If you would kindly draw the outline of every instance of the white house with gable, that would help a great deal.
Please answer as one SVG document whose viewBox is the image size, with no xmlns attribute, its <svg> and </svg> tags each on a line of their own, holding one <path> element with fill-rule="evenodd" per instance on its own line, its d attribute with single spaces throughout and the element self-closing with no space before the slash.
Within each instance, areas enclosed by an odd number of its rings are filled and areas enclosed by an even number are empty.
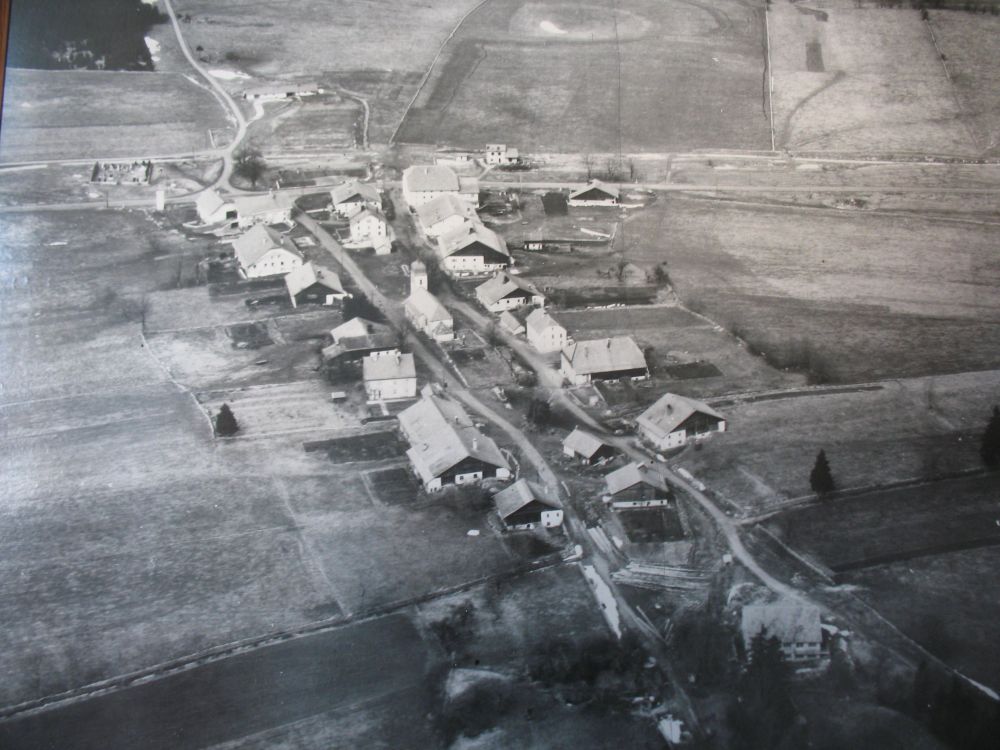
<svg viewBox="0 0 1000 750">
<path fill-rule="evenodd" d="M 404 169 L 402 176 L 402 191 L 403 197 L 408 206 L 413 209 L 425 204 L 438 197 L 449 194 L 459 197 L 461 189 L 461 183 L 454 171 L 444 165 L 415 165 Z"/>
<path fill-rule="evenodd" d="M 417 380 L 413 353 L 402 353 L 396 350 L 371 353 L 363 358 L 363 383 L 369 403 L 384 401 L 389 401 L 416 398 Z"/>
<path fill-rule="evenodd" d="M 682 446 L 691 439 L 702 439 L 712 434 L 726 431 L 726 420 L 721 414 L 702 402 L 667 392 L 636 418 L 636 426 L 641 436 L 659 450 L 671 449 Z"/>
<path fill-rule="evenodd" d="M 241 273 L 245 278 L 257 278 L 287 274 L 303 265 L 303 258 L 289 238 L 264 225 L 255 225 L 233 242 L 234 254 Z"/>
<path fill-rule="evenodd" d="M 547 353 L 560 351 L 567 345 L 567 330 L 561 325 L 544 310 L 539 308 L 534 310 L 527 316 L 525 323 L 528 342 L 540 353 Z"/>
</svg>

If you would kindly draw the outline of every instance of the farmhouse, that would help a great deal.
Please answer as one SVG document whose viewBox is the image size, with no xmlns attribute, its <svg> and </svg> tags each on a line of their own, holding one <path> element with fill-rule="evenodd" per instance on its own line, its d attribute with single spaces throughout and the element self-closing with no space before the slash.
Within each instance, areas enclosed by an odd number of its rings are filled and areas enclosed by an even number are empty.
<svg viewBox="0 0 1000 750">
<path fill-rule="evenodd" d="M 224 200 L 216 190 L 211 189 L 202 192 L 196 200 L 196 208 L 200 221 L 204 224 L 219 224 L 225 222 L 231 222 L 231 226 L 236 226 L 237 216 L 237 206 L 231 201 Z"/>
<path fill-rule="evenodd" d="M 550 495 L 542 486 L 522 478 L 493 496 L 499 518 L 508 530 L 522 530 L 533 529 L 537 526 L 548 528 L 561 526 L 563 519 L 563 512 L 561 503 Z"/>
<path fill-rule="evenodd" d="M 404 200 L 411 209 L 415 209 L 419 206 L 423 205 L 438 197 L 448 194 L 459 197 L 461 186 L 458 176 L 448 167 L 441 165 L 415 165 L 404 169 L 402 176 L 402 191 Z"/>
<path fill-rule="evenodd" d="M 510 256 L 504 240 L 498 235 L 478 222 L 467 223 L 462 227 L 438 238 L 438 253 L 443 269 L 450 274 L 457 276 L 478 275 L 504 270 L 510 263 Z"/>
<path fill-rule="evenodd" d="M 580 459 L 584 464 L 592 465 L 606 459 L 614 457 L 618 451 L 612 446 L 607 444 L 589 432 L 577 427 L 563 440 L 563 452 L 566 457 Z"/>
<path fill-rule="evenodd" d="M 500 272 L 478 286 L 475 291 L 478 299 L 485 308 L 492 312 L 502 312 L 532 305 L 539 306 L 544 305 L 545 298 L 534 286 L 527 281 L 510 275 L 504 272 Z"/>
<path fill-rule="evenodd" d="M 461 406 L 453 401 L 434 395 L 427 388 L 418 402 L 401 412 L 398 417 L 401 432 L 411 446 L 406 455 L 427 491 L 436 491 L 449 484 L 461 485 L 476 482 L 484 478 L 508 479 L 510 475 L 510 467 L 493 440 L 479 432 Z"/>
<path fill-rule="evenodd" d="M 636 424 L 640 435 L 658 449 L 663 450 L 682 446 L 690 439 L 700 439 L 717 432 L 725 432 L 726 422 L 723 416 L 702 402 L 667 392 L 636 419 Z"/>
<path fill-rule="evenodd" d="M 390 327 L 365 321 L 361 318 L 355 318 L 331 331 L 334 343 L 322 349 L 323 363 L 327 370 L 333 372 L 359 360 L 370 354 L 395 350 L 398 346 L 398 336 Z M 366 328 L 358 332 L 356 321 L 362 321 Z"/>
<path fill-rule="evenodd" d="M 817 659 L 822 655 L 823 634 L 819 609 L 813 605 L 785 602 L 764 604 L 751 604 L 743 607 L 741 615 L 741 634 L 746 653 L 750 654 L 753 638 L 762 633 L 769 637 L 776 637 L 781 643 L 781 649 L 786 661 L 797 661 Z"/>
<path fill-rule="evenodd" d="M 325 90 L 315 82 L 298 84 L 283 83 L 251 88 L 244 91 L 243 98 L 250 101 L 272 101 L 289 98 L 322 94 Z"/>
<path fill-rule="evenodd" d="M 620 192 L 618 188 L 605 184 L 598 180 L 591 180 L 586 186 L 571 192 L 567 202 L 570 207 L 613 206 L 618 205 L 620 198 Z"/>
<path fill-rule="evenodd" d="M 378 208 L 364 208 L 352 216 L 350 220 L 350 237 L 352 243 L 365 243 L 377 246 L 385 243 L 388 238 L 388 223 Z"/>
<path fill-rule="evenodd" d="M 611 338 L 583 341 L 566 345 L 562 350 L 560 372 L 571 385 L 581 385 L 597 380 L 613 380 L 627 378 L 634 380 L 645 379 L 649 374 L 644 355 L 630 335 Z"/>
<path fill-rule="evenodd" d="M 457 230 L 463 227 L 467 221 L 478 221 L 474 207 L 452 194 L 445 194 L 431 200 L 417 207 L 416 212 L 418 226 L 426 237 L 433 239 Z"/>
<path fill-rule="evenodd" d="M 330 191 L 333 211 L 346 218 L 365 208 L 378 209 L 381 205 L 381 199 L 373 185 L 352 180 L 336 186 Z"/>
<path fill-rule="evenodd" d="M 330 305 L 337 301 L 350 296 L 343 288 L 338 274 L 331 270 L 307 262 L 288 273 L 284 278 L 293 307 L 308 303 L 326 305 Z"/>
<path fill-rule="evenodd" d="M 233 242 L 234 253 L 241 273 L 245 278 L 257 278 L 287 274 L 303 265 L 303 258 L 289 238 L 264 225 L 255 225 Z"/>
<path fill-rule="evenodd" d="M 660 507 L 668 505 L 672 494 L 663 477 L 649 466 L 633 462 L 612 472 L 605 476 L 606 490 L 604 501 L 611 504 L 612 508 L 619 509 L 653 507 Z"/>
<path fill-rule="evenodd" d="M 407 319 L 417 329 L 433 340 L 440 342 L 452 341 L 454 337 L 454 321 L 452 316 L 445 306 L 430 292 L 422 288 L 415 288 L 404 302 L 404 313 Z"/>
<path fill-rule="evenodd" d="M 397 350 L 374 352 L 363 358 L 363 383 L 369 403 L 415 398 L 417 382 L 413 353 L 401 353 Z"/>
<path fill-rule="evenodd" d="M 528 342 L 538 351 L 542 353 L 561 351 L 567 344 L 567 330 L 562 326 L 543 309 L 535 309 L 527 317 L 525 322 Z"/>
<path fill-rule="evenodd" d="M 525 326 L 513 315 L 509 312 L 506 311 L 501 313 L 499 320 L 499 324 L 501 328 L 513 335 L 519 335 L 525 332 Z"/>
<path fill-rule="evenodd" d="M 238 226 L 243 228 L 259 224 L 291 223 L 291 208 L 280 206 L 277 197 L 271 193 L 261 195 L 243 195 L 234 197 L 233 201 L 236 207 Z"/>
<path fill-rule="evenodd" d="M 489 165 L 508 165 L 520 163 L 519 151 L 515 148 L 509 148 L 504 144 L 489 144 L 484 150 L 484 161 Z"/>
</svg>

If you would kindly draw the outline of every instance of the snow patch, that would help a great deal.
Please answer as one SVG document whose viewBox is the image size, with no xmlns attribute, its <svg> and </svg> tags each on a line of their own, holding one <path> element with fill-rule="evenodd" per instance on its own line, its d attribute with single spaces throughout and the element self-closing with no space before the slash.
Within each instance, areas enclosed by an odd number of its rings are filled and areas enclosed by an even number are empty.
<svg viewBox="0 0 1000 750">
<path fill-rule="evenodd" d="M 208 71 L 211 76 L 224 80 L 249 79 L 252 77 L 242 72 L 219 69 L 214 69 Z"/>
<path fill-rule="evenodd" d="M 144 40 L 153 62 L 159 62 L 160 59 L 159 54 L 161 47 L 160 43 L 151 37 L 145 36 Z"/>
<path fill-rule="evenodd" d="M 568 33 L 567 31 L 561 28 L 552 22 L 547 20 L 546 20 L 539 23 L 541 30 L 549 34 L 560 35 L 564 35 Z"/>
</svg>

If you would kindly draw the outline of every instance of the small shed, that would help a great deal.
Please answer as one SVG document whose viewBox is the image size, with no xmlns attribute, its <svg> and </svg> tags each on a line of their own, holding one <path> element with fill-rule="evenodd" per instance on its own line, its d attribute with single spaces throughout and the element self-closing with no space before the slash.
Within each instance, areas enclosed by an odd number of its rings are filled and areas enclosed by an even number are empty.
<svg viewBox="0 0 1000 750">
<path fill-rule="evenodd" d="M 613 457 L 617 454 L 617 450 L 612 446 L 606 443 L 596 436 L 589 432 L 577 427 L 563 441 L 563 454 L 570 458 L 577 458 L 583 463 L 591 465 Z"/>
</svg>

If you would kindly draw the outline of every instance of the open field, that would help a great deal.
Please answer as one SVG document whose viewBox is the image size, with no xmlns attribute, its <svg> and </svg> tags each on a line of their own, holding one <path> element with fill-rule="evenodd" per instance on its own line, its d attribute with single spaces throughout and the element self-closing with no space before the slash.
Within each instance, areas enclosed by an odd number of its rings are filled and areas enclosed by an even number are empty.
<svg viewBox="0 0 1000 750">
<path fill-rule="evenodd" d="M 247 136 L 267 155 L 274 153 L 285 155 L 335 149 L 348 149 L 360 144 L 360 124 L 363 118 L 363 110 L 356 101 L 343 98 L 334 93 L 304 98 L 298 101 L 285 101 L 265 105 L 266 117 L 251 124 Z"/>
<path fill-rule="evenodd" d="M 853 211 L 736 205 L 707 200 L 666 198 L 629 218 L 624 257 L 642 265 L 666 263 L 674 289 L 687 306 L 702 313 L 766 353 L 771 364 L 813 370 L 815 378 L 845 382 L 985 369 L 1000 366 L 1000 294 L 1000 263 L 994 250 L 1000 228 L 990 225 L 948 222 L 905 215 L 868 215 Z"/>
<path fill-rule="evenodd" d="M 762 11 L 728 0 L 709 5 L 632 0 L 626 3 L 597 0 L 583 4 L 553 1 L 496 0 L 473 12 L 447 46 L 399 133 L 398 141 L 482 147 L 483 143 L 507 141 L 525 150 L 571 151 L 676 150 L 710 147 L 761 149 L 770 147 L 764 92 L 764 37 Z"/>
<path fill-rule="evenodd" d="M 809 476 L 817 451 L 825 448 L 838 488 L 845 489 L 883 485 L 899 481 L 933 477 L 982 468 L 978 443 L 993 404 L 1000 399 L 1000 373 L 994 371 L 920 379 L 887 381 L 875 390 L 806 395 L 717 405 L 729 422 L 729 432 L 713 436 L 697 450 L 688 449 L 675 462 L 688 469 L 721 496 L 750 511 L 765 510 L 786 499 L 810 495 Z"/>
<path fill-rule="evenodd" d="M 797 151 L 818 152 L 973 154 L 979 153 L 928 27 L 917 10 L 859 7 L 851 0 L 829 0 L 819 12 L 787 2 L 774 2 L 769 13 L 774 93 L 773 110 L 776 145 Z"/>
<path fill-rule="evenodd" d="M 0 161 L 7 162 L 73 158 L 122 157 L 141 158 L 147 156 L 188 153 L 214 147 L 207 131 L 214 130 L 216 145 L 224 145 L 232 136 L 224 111 L 213 95 L 181 74 L 90 71 L 43 71 L 10 69 L 7 74 L 3 115 L 3 133 L 0 139 Z"/>
<path fill-rule="evenodd" d="M 905 633 L 957 669 L 995 690 L 1000 689 L 1000 651 L 997 647 L 997 623 L 1000 619 L 1000 600 L 992 594 L 994 576 L 1000 560 L 1000 547 L 991 547 L 939 555 L 902 562 L 848 574 L 846 580 L 860 587 L 859 595 L 874 606 Z"/>
</svg>

